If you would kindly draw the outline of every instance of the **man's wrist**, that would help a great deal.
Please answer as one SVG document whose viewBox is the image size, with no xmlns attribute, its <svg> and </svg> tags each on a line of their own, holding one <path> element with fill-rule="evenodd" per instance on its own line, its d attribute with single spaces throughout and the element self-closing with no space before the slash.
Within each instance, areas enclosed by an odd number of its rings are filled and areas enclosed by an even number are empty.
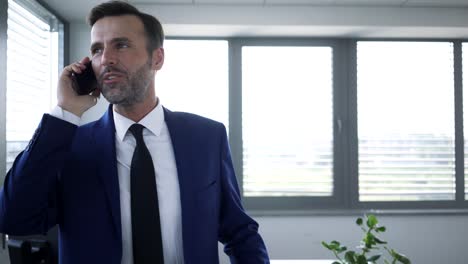
<svg viewBox="0 0 468 264">
<path fill-rule="evenodd" d="M 62 103 L 59 102 L 58 105 L 60 107 L 64 110 L 69 112 L 70 113 L 75 114 L 73 115 L 77 116 L 81 118 L 81 117 L 85 111 L 83 111 L 77 107 L 69 106 L 71 105 L 66 105 Z"/>
<path fill-rule="evenodd" d="M 57 105 L 50 113 L 51 115 L 55 117 L 71 123 L 78 126 L 80 124 L 81 120 L 81 115 L 77 115 L 74 113 L 66 109 L 59 105 Z"/>
</svg>

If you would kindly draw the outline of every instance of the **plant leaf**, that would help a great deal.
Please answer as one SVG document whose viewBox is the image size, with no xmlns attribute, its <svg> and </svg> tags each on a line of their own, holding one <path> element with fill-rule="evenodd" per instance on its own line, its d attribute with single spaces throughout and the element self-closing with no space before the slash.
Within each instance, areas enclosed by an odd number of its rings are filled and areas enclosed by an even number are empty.
<svg viewBox="0 0 468 264">
<path fill-rule="evenodd" d="M 338 250 L 340 247 L 340 242 L 339 242 L 335 240 L 333 241 L 331 241 L 330 244 L 328 244 L 330 248 L 330 250 Z"/>
<path fill-rule="evenodd" d="M 358 255 L 357 260 L 357 262 L 355 263 L 360 264 L 367 264 L 367 258 L 366 260 L 365 256 L 361 255 Z"/>
<path fill-rule="evenodd" d="M 374 239 L 376 243 L 381 244 L 387 244 L 387 242 L 379 239 L 379 238 L 374 236 Z"/>
<path fill-rule="evenodd" d="M 354 263 L 355 261 L 355 252 L 353 251 L 349 251 L 347 252 L 346 252 L 345 256 L 345 260 L 351 263 Z"/>
<path fill-rule="evenodd" d="M 372 248 L 372 246 L 376 244 L 375 241 L 375 237 L 372 233 L 368 232 L 370 233 L 366 233 L 366 235 L 363 240 L 365 244 L 365 247 L 368 248 Z"/>
<path fill-rule="evenodd" d="M 367 225 L 369 228 L 373 228 L 377 225 L 378 221 L 375 215 L 371 214 L 367 216 Z"/>
<path fill-rule="evenodd" d="M 378 227 L 375 229 L 377 233 L 378 232 L 385 232 L 386 231 L 386 227 L 385 226 L 381 226 L 379 227 Z"/>
<path fill-rule="evenodd" d="M 394 252 L 394 256 L 400 263 L 407 264 L 411 264 L 411 261 L 405 256 L 394 251 L 392 252 Z"/>
<path fill-rule="evenodd" d="M 322 241 L 321 244 L 326 248 L 329 250 L 333 250 L 332 249 L 331 245 L 327 244 L 326 242 Z"/>
<path fill-rule="evenodd" d="M 358 219 L 357 217 L 356 223 L 359 227 L 360 226 L 363 224 L 363 219 L 359 217 Z"/>
<path fill-rule="evenodd" d="M 375 255 L 367 259 L 368 262 L 374 262 L 378 260 L 381 256 L 382 255 Z"/>
<path fill-rule="evenodd" d="M 338 254 L 343 252 L 347 250 L 347 247 L 343 246 L 341 247 L 340 247 L 336 250 Z"/>
</svg>

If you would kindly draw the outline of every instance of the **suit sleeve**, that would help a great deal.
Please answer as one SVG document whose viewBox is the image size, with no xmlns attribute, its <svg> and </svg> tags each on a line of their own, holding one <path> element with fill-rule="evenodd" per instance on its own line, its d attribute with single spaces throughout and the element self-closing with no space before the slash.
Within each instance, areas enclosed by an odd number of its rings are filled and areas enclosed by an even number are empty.
<svg viewBox="0 0 468 264">
<path fill-rule="evenodd" d="M 60 195 L 59 180 L 60 172 L 68 156 L 69 151 L 77 126 L 49 115 L 45 114 L 42 119 L 33 137 L 24 151 L 17 156 L 12 167 L 7 174 L 3 186 L 0 190 L 0 232 L 12 235 L 28 235 L 45 233 L 51 227 L 58 223 L 59 219 L 58 215 L 59 201 L 58 196 Z"/>
<path fill-rule="evenodd" d="M 269 263 L 269 259 L 266 247 L 258 231 L 258 223 L 248 216 L 244 210 L 241 203 L 240 194 L 233 166 L 229 147 L 227 139 L 226 131 L 223 126 L 221 149 L 221 185 L 220 234 L 219 240 L 224 244 L 224 251 L 230 257 L 231 263 L 254 264 Z"/>
</svg>

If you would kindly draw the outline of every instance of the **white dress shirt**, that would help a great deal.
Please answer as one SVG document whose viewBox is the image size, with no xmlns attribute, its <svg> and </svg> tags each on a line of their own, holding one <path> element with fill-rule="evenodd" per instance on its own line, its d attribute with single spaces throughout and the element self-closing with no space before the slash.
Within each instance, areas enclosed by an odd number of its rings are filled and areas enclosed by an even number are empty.
<svg viewBox="0 0 468 264">
<path fill-rule="evenodd" d="M 152 157 L 154 165 L 158 197 L 164 258 L 166 263 L 184 264 L 183 251 L 181 210 L 180 191 L 178 177 L 174 154 L 168 129 L 164 119 L 164 113 L 160 100 L 157 106 L 138 123 L 144 126 L 143 137 L 146 145 Z M 122 264 L 133 264 L 130 192 L 130 166 L 134 150 L 136 145 L 136 141 L 131 132 L 128 131 L 129 127 L 135 122 L 121 115 L 114 111 L 115 135 L 116 153 L 120 195 L 121 222 L 122 232 Z M 57 106 L 50 114 L 56 117 L 78 125 L 80 122 L 80 118 Z"/>
</svg>

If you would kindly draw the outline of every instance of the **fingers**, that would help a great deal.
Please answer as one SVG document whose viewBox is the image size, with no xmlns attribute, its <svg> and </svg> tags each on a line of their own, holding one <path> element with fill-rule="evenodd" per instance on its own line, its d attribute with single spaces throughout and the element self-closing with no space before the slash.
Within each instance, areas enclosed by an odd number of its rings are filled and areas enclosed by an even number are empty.
<svg viewBox="0 0 468 264">
<path fill-rule="evenodd" d="M 74 73 L 80 74 L 86 67 L 82 64 L 78 62 L 76 62 L 74 63 L 69 65 L 65 67 L 63 72 L 66 76 L 70 76 Z"/>
<path fill-rule="evenodd" d="M 85 57 L 80 61 L 78 61 L 82 64 L 85 64 L 89 62 L 90 61 L 89 57 Z"/>
<path fill-rule="evenodd" d="M 82 73 L 82 72 L 86 67 L 85 65 L 79 62 L 78 62 L 71 64 L 72 70 L 73 72 L 78 74 Z"/>
<path fill-rule="evenodd" d="M 90 62 L 90 58 L 86 57 L 78 61 L 73 63 L 65 67 L 62 73 L 58 83 L 57 96 L 57 101 L 59 106 L 68 111 L 80 116 L 91 107 L 97 104 L 100 93 L 99 89 L 95 90 L 91 94 L 83 96 L 78 95 L 76 91 L 78 90 L 76 78 L 72 74 L 80 74 L 87 68 L 86 64 Z"/>
<path fill-rule="evenodd" d="M 72 75 L 70 74 L 75 73 L 79 74 L 82 73 L 83 70 L 86 69 L 86 65 L 84 65 L 90 61 L 89 57 L 85 57 L 80 61 L 78 61 L 71 64 L 65 67 L 64 69 L 68 74 L 66 75 Z"/>
</svg>

